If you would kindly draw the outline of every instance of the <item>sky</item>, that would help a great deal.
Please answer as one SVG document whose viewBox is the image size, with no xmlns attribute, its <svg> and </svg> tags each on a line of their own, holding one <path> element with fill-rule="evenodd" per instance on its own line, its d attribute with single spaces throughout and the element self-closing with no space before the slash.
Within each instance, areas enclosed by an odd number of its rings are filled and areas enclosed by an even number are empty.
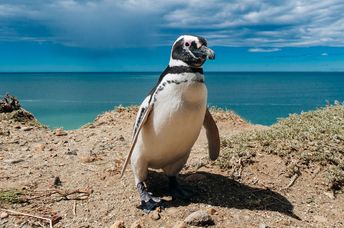
<svg viewBox="0 0 344 228">
<path fill-rule="evenodd" d="M 208 40 L 208 46 L 216 51 L 216 60 L 205 64 L 205 68 L 210 71 L 344 71 L 344 0 L 206 0 L 115 0 L 0 0 L 0 72 L 79 71 L 162 71 L 169 61 L 171 46 L 176 38 L 184 34 L 192 34 L 202 36 Z"/>
</svg>

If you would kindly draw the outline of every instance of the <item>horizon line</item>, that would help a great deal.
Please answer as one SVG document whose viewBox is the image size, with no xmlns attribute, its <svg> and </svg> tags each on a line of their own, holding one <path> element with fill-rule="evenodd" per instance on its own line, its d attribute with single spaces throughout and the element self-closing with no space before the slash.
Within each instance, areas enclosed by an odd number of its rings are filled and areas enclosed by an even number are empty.
<svg viewBox="0 0 344 228">
<path fill-rule="evenodd" d="M 84 74 L 93 73 L 160 73 L 163 71 L 0 71 L 0 74 L 18 74 L 33 73 L 37 73 L 41 74 L 46 73 L 86 73 Z M 208 73 L 344 73 L 344 70 L 337 70 L 339 71 L 333 70 L 323 70 L 325 71 L 319 70 L 314 70 L 306 71 L 308 70 L 302 71 L 303 70 L 297 71 L 282 71 L 284 70 L 278 71 L 268 71 L 270 70 L 264 71 L 260 70 L 252 71 L 243 71 L 239 70 L 233 71 L 227 70 L 229 71 L 205 71 Z"/>
</svg>

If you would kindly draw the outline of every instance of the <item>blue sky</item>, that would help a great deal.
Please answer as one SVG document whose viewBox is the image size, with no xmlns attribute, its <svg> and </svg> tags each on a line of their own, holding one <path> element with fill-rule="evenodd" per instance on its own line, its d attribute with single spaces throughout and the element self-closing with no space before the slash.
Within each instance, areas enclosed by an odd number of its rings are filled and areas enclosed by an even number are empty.
<svg viewBox="0 0 344 228">
<path fill-rule="evenodd" d="M 30 0 L 0 0 L 0 71 L 6 72 L 13 71 L 161 71 L 168 64 L 171 43 L 181 34 L 194 34 L 204 36 L 217 55 L 217 60 L 206 64 L 205 68 L 210 71 L 344 71 L 344 6 L 343 0 L 291 0 L 287 1 L 281 0 L 207 0 L 167 0 L 163 1 L 153 0 Z"/>
</svg>

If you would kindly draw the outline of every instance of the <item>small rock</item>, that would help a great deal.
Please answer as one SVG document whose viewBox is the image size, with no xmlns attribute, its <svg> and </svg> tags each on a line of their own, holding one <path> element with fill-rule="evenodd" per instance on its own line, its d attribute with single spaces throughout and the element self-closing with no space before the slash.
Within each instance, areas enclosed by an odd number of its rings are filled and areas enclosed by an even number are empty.
<svg viewBox="0 0 344 228">
<path fill-rule="evenodd" d="M 14 164 L 19 163 L 25 161 L 22 159 L 6 159 L 8 160 L 4 160 L 4 162 L 10 164 Z"/>
<path fill-rule="evenodd" d="M 45 147 L 45 145 L 43 144 L 38 143 L 33 145 L 33 149 L 36 151 L 41 151 L 39 152 L 44 151 Z"/>
<path fill-rule="evenodd" d="M 111 224 L 110 228 L 125 228 L 124 223 L 123 221 L 116 221 L 112 226 Z"/>
<path fill-rule="evenodd" d="M 94 155 L 89 155 L 91 156 L 83 156 L 80 158 L 81 162 L 86 163 L 91 163 L 97 160 L 100 160 L 100 158 L 98 158 L 98 157 Z"/>
<path fill-rule="evenodd" d="M 120 141 L 125 141 L 125 137 L 124 139 L 123 135 L 119 135 L 121 136 L 117 139 Z"/>
<path fill-rule="evenodd" d="M 8 130 L 6 131 L 0 131 L 0 135 L 9 136 L 10 135 L 10 131 Z"/>
<path fill-rule="evenodd" d="M 68 147 L 68 151 L 64 154 L 69 155 L 77 155 L 78 149 L 76 149 L 70 150 Z"/>
<path fill-rule="evenodd" d="M 315 221 L 323 223 L 327 222 L 327 219 L 323 216 L 318 215 L 314 215 L 313 217 Z"/>
<path fill-rule="evenodd" d="M 56 186 L 61 186 L 62 184 L 62 182 L 58 176 L 54 178 L 53 184 L 56 188 Z"/>
<path fill-rule="evenodd" d="M 174 228 L 187 228 L 186 224 L 183 222 L 179 222 L 172 227 Z"/>
<path fill-rule="evenodd" d="M 171 208 L 166 209 L 166 213 L 172 217 L 177 217 L 178 215 L 179 210 L 176 208 L 171 207 Z"/>
<path fill-rule="evenodd" d="M 211 207 L 207 209 L 208 214 L 213 215 L 217 212 L 216 211 L 214 208 Z"/>
<path fill-rule="evenodd" d="M 23 127 L 22 130 L 25 131 L 30 131 L 34 128 L 32 127 Z"/>
<path fill-rule="evenodd" d="M 0 215 L 0 219 L 3 219 L 8 217 L 9 215 L 9 214 L 5 212 L 1 212 Z"/>
<path fill-rule="evenodd" d="M 193 173 L 195 174 L 192 174 L 186 177 L 185 180 L 185 181 L 190 182 L 197 182 L 205 179 L 206 177 L 205 175 L 197 173 Z"/>
<path fill-rule="evenodd" d="M 323 193 L 331 199 L 334 200 L 336 198 L 334 192 L 332 191 L 330 192 L 325 192 Z"/>
<path fill-rule="evenodd" d="M 131 228 L 142 228 L 142 227 L 139 221 L 135 221 L 130 227 Z"/>
<path fill-rule="evenodd" d="M 151 219 L 155 220 L 159 220 L 160 218 L 160 213 L 159 215 L 158 211 L 154 211 L 150 213 L 149 216 Z"/>
<path fill-rule="evenodd" d="M 267 227 L 266 224 L 262 223 L 260 223 L 259 226 L 259 228 L 266 228 Z"/>
<path fill-rule="evenodd" d="M 57 128 L 54 133 L 56 136 L 66 136 L 67 135 L 67 131 L 66 133 L 62 128 Z"/>
<path fill-rule="evenodd" d="M 215 225 L 213 218 L 205 211 L 204 210 L 201 210 L 194 212 L 190 214 L 190 215 L 185 218 L 184 222 L 189 225 L 198 226 Z"/>
<path fill-rule="evenodd" d="M 21 146 L 25 146 L 27 143 L 27 141 L 22 141 L 18 144 Z"/>
</svg>

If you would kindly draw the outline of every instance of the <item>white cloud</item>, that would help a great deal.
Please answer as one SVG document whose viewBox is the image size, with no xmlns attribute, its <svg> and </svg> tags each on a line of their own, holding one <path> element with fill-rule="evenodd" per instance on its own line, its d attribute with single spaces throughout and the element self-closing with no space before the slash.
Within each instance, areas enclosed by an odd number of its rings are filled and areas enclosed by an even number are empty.
<svg viewBox="0 0 344 228">
<path fill-rule="evenodd" d="M 281 50 L 280 48 L 251 48 L 247 50 L 250 52 L 267 52 L 265 53 L 273 52 L 277 52 Z"/>
<path fill-rule="evenodd" d="M 341 0 L 291 0 L 287 1 L 277 0 L 235 0 L 231 1 L 221 0 L 211 0 L 207 1 L 199 0 L 168 0 L 164 1 L 154 0 L 63 0 L 59 1 L 49 0 L 3 0 L 0 4 L 0 28 L 7 28 L 6 32 L 0 34 L 0 39 L 20 39 L 20 37 L 32 37 L 30 39 L 47 40 L 68 45 L 105 48 L 169 44 L 182 33 L 190 33 L 202 35 L 209 39 L 210 45 L 255 47 L 259 48 L 268 47 L 277 48 L 293 46 L 344 46 L 344 19 L 341 14 L 344 10 L 344 5 Z M 18 26 L 14 23 L 19 20 L 24 20 L 26 24 Z M 43 32 L 36 32 L 38 26 Z"/>
</svg>

